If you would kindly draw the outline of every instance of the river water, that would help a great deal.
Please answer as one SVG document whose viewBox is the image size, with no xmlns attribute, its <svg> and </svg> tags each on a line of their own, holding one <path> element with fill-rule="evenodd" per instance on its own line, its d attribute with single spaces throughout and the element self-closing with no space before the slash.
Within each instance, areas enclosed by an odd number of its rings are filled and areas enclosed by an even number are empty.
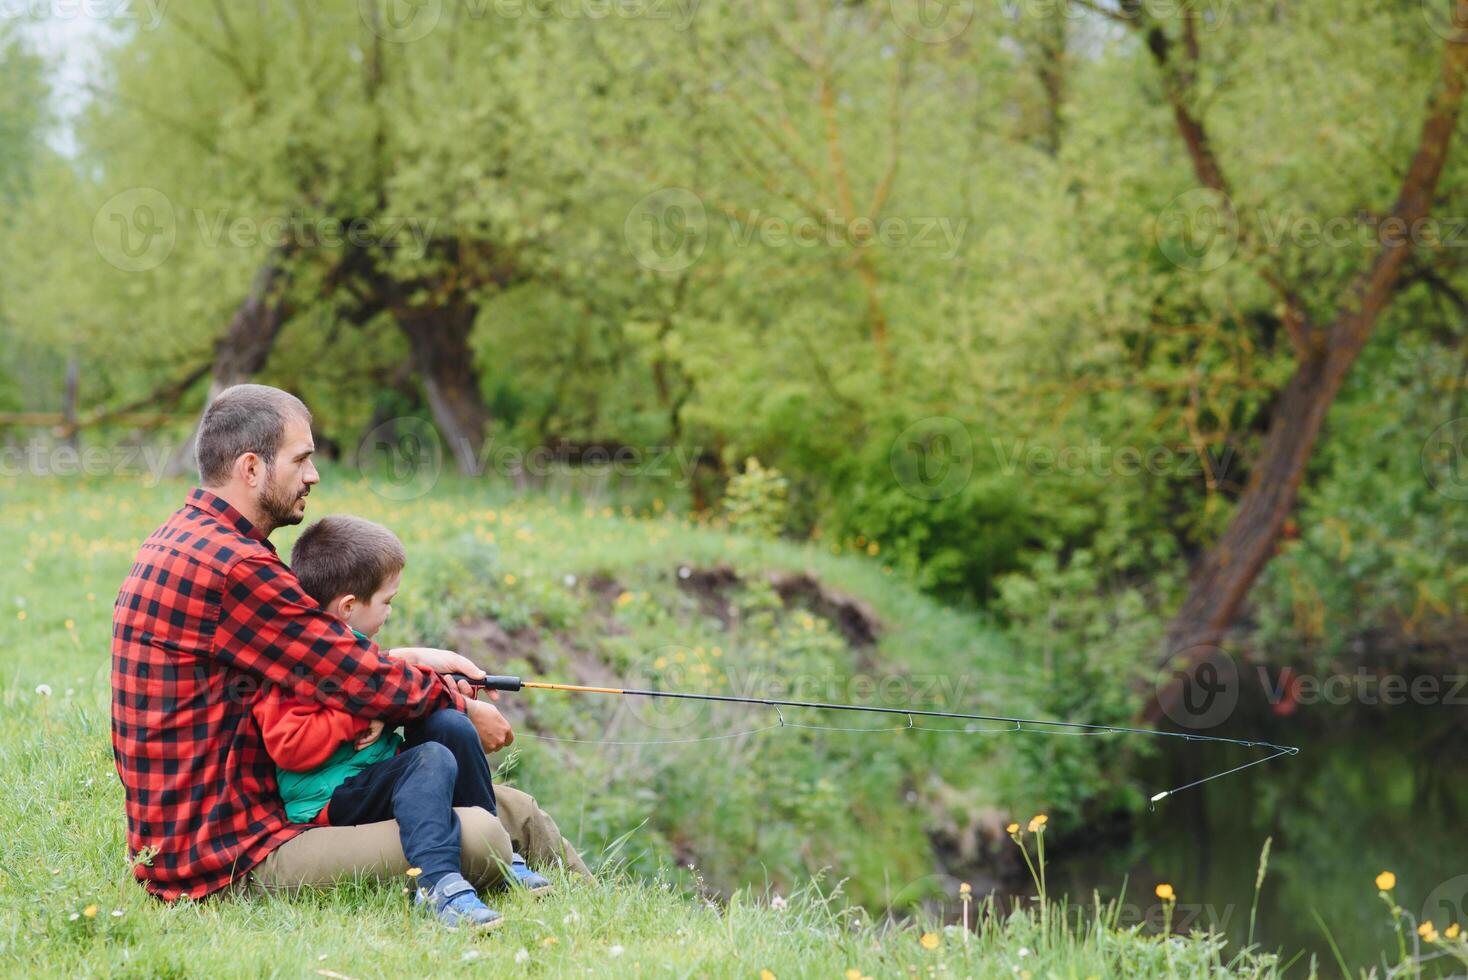
<svg viewBox="0 0 1468 980">
<path fill-rule="evenodd" d="M 1084 850 L 1065 848 L 1050 865 L 1050 891 L 1089 903 L 1093 888 L 1105 899 L 1118 897 L 1124 880 L 1129 880 L 1123 913 L 1130 920 L 1160 921 L 1161 908 L 1152 891 L 1158 882 L 1172 883 L 1179 898 L 1175 922 L 1218 929 L 1237 946 L 1247 941 L 1257 865 L 1266 838 L 1273 842 L 1254 931 L 1255 942 L 1290 956 L 1303 953 L 1289 974 L 1303 977 L 1314 954 L 1325 977 L 1340 973 L 1326 930 L 1352 972 L 1398 957 L 1390 916 L 1373 881 L 1383 869 L 1396 874 L 1395 898 L 1414 919 L 1429 918 L 1441 929 L 1454 920 L 1468 930 L 1468 687 L 1451 697 L 1455 681 L 1448 680 L 1429 704 L 1364 705 L 1359 698 L 1296 705 L 1286 717 L 1266 701 L 1247 711 L 1243 704 L 1228 723 L 1207 733 L 1298 745 L 1302 751 L 1180 794 L 1137 816 L 1126 834 Z M 1234 747 L 1169 740 L 1163 756 L 1147 761 L 1148 785 L 1175 786 L 1259 757 Z M 1463 972 L 1461 965 L 1436 960 L 1425 974 Z"/>
</svg>

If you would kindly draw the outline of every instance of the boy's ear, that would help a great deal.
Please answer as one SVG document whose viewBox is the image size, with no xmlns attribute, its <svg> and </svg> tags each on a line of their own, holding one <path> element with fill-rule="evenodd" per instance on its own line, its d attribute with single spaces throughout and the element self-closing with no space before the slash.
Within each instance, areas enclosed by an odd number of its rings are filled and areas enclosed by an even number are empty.
<svg viewBox="0 0 1468 980">
<path fill-rule="evenodd" d="M 348 619 L 355 608 L 357 601 L 356 595 L 344 594 L 331 601 L 324 610 L 343 620 Z"/>
</svg>

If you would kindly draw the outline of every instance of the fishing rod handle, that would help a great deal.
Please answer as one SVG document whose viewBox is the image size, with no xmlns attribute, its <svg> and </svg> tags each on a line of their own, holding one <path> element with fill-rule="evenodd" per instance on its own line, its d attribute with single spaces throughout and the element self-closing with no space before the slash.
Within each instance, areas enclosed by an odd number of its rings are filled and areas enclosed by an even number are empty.
<svg viewBox="0 0 1468 980">
<path fill-rule="evenodd" d="M 520 691 L 522 687 L 521 677 L 508 675 L 487 675 L 481 679 L 473 679 L 464 674 L 456 673 L 451 673 L 447 675 L 452 680 L 465 682 L 473 686 L 484 688 L 488 690 L 509 691 Z"/>
</svg>

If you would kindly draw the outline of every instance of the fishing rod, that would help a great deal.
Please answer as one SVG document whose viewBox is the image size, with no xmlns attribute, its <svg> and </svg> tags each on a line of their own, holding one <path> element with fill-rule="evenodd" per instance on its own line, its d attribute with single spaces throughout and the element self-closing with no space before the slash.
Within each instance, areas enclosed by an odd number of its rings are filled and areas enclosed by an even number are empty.
<svg viewBox="0 0 1468 980">
<path fill-rule="evenodd" d="M 908 723 L 891 731 L 911 730 L 933 732 L 966 730 L 923 728 L 914 724 L 915 716 L 1008 724 L 1015 727 L 988 731 L 1083 735 L 1124 734 L 1179 738 L 1187 741 L 1220 743 L 1273 751 L 1269 755 L 1233 768 L 1154 794 L 1149 800 L 1154 804 L 1177 793 L 1280 757 L 1298 755 L 1299 748 L 1262 741 L 1122 726 L 1021 718 L 1011 716 L 864 705 L 644 689 L 600 687 L 525 680 L 514 675 L 490 675 L 477 679 L 455 673 L 448 677 L 487 690 L 514 692 L 529 689 L 661 699 L 672 699 L 756 705 L 774 708 L 780 720 L 779 728 L 787 726 L 781 707 L 858 712 L 906 716 Z M 987 733 L 983 731 L 969 731 L 973 734 Z M 871 732 L 888 729 L 864 729 Z"/>
</svg>

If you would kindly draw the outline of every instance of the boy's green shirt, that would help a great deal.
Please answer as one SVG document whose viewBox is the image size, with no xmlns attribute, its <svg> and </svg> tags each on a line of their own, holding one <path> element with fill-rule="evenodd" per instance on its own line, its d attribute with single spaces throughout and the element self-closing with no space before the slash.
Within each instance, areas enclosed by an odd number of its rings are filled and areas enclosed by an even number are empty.
<svg viewBox="0 0 1468 980">
<path fill-rule="evenodd" d="M 320 766 L 305 772 L 293 772 L 277 767 L 276 776 L 288 819 L 296 823 L 311 823 L 327 804 L 335 789 L 367 767 L 395 756 L 403 743 L 402 736 L 395 731 L 384 732 L 375 743 L 357 751 L 352 743 L 344 743 Z M 354 629 L 353 633 L 362 640 L 367 638 Z"/>
</svg>

